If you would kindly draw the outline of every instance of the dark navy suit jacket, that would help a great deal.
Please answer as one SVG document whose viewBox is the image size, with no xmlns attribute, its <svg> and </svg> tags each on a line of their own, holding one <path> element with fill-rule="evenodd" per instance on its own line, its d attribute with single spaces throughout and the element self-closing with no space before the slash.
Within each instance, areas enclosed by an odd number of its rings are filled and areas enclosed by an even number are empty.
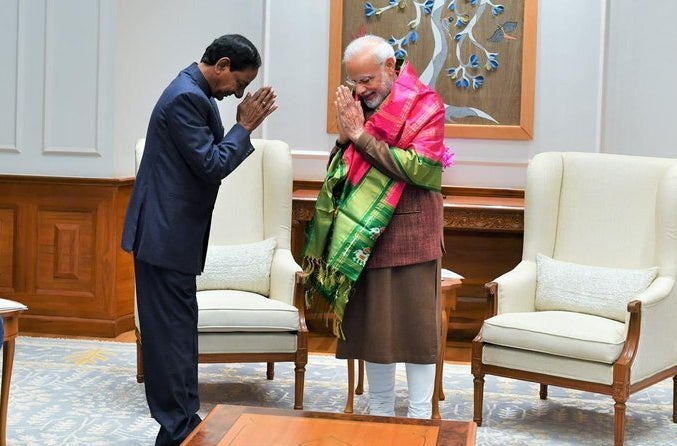
<svg viewBox="0 0 677 446">
<path fill-rule="evenodd" d="M 213 208 L 221 181 L 254 151 L 248 131 L 236 123 L 225 136 L 216 102 L 211 96 L 209 86 L 197 65 L 193 63 L 179 74 L 164 91 L 153 110 L 147 132 L 144 151 L 126 214 L 122 238 L 122 249 L 134 252 L 136 258 L 153 265 L 189 274 L 199 274 L 203 271 Z"/>
</svg>

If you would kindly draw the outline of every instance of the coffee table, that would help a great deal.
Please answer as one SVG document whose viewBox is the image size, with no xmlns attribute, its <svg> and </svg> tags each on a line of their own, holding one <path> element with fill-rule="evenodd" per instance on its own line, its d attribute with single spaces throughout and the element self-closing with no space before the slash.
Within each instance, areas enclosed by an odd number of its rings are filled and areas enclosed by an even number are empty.
<svg viewBox="0 0 677 446">
<path fill-rule="evenodd" d="M 386 445 L 399 446 L 433 446 L 437 445 L 454 446 L 475 446 L 476 424 L 471 421 L 429 420 L 318 412 L 226 405 L 217 405 L 182 444 L 182 446 L 245 446 L 268 445 L 290 446 L 305 445 L 339 445 L 362 446 Z"/>
</svg>

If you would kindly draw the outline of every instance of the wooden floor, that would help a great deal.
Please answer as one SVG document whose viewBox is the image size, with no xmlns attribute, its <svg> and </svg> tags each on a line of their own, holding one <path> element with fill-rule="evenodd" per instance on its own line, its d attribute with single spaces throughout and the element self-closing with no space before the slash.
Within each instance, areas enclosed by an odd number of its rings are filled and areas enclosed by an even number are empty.
<svg viewBox="0 0 677 446">
<path fill-rule="evenodd" d="M 463 339 L 458 340 L 448 339 L 446 347 L 446 353 L 445 360 L 449 362 L 469 363 L 471 358 L 470 341 Z M 309 353 L 334 353 L 336 348 L 336 339 L 333 335 L 329 334 L 310 332 L 309 341 Z M 104 338 L 96 338 L 80 336 L 71 336 L 57 335 L 53 336 L 37 333 L 27 333 L 21 332 L 21 335 L 30 336 L 52 337 L 86 339 L 115 340 L 113 341 L 135 343 L 135 336 L 134 331 L 129 331 L 119 335 L 114 339 Z"/>
</svg>

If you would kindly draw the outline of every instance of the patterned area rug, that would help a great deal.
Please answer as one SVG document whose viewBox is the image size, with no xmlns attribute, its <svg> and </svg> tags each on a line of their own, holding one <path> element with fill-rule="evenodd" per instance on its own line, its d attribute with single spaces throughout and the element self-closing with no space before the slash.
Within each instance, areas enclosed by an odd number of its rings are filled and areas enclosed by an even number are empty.
<svg viewBox="0 0 677 446">
<path fill-rule="evenodd" d="M 148 413 L 142 384 L 137 384 L 135 378 L 135 345 L 125 343 L 19 337 L 17 341 L 8 418 L 7 437 L 9 446 L 117 445 L 152 445 L 158 426 Z M 477 445 L 610 445 L 613 440 L 613 403 L 610 397 L 550 387 L 548 401 L 538 399 L 538 385 L 487 376 L 483 427 L 478 428 Z M 199 374 L 202 417 L 217 403 L 284 408 L 293 408 L 293 365 L 277 363 L 274 381 L 265 380 L 265 364 L 200 364 Z M 626 424 L 626 445 L 660 446 L 677 444 L 677 424 L 672 423 L 672 380 L 667 380 L 632 396 L 629 402 Z M 346 367 L 344 362 L 327 355 L 312 355 L 307 366 L 304 409 L 342 413 L 345 402 Z M 469 421 L 472 417 L 472 380 L 468 365 L 445 364 L 444 384 L 446 400 L 440 403 L 442 418 Z M 406 414 L 406 374 L 398 368 L 397 414 Z M 367 413 L 367 396 L 356 396 L 354 413 Z"/>
</svg>

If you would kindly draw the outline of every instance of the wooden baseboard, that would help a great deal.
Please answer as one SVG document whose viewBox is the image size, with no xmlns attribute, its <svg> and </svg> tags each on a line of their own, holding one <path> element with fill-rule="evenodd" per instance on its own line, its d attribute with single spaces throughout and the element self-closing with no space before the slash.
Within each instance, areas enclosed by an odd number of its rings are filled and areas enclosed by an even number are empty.
<svg viewBox="0 0 677 446">
<path fill-rule="evenodd" d="M 69 336 L 88 336 L 102 338 L 114 338 L 123 333 L 134 330 L 135 325 L 133 313 L 114 320 L 100 320 L 69 317 L 47 316 L 23 315 L 20 319 L 20 331 L 23 332 L 37 334 L 51 334 Z"/>
</svg>

